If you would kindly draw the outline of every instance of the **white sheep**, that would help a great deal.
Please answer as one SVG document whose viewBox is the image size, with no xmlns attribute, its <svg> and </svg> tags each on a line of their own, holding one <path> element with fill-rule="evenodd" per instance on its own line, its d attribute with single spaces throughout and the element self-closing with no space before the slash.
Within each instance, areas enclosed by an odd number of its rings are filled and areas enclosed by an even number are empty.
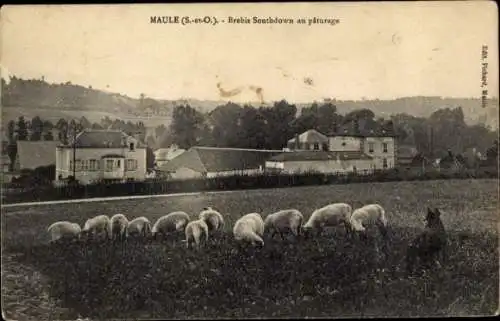
<svg viewBox="0 0 500 321">
<path fill-rule="evenodd" d="M 283 232 L 290 232 L 296 236 L 296 237 L 300 235 L 301 227 L 304 220 L 303 216 L 299 210 L 293 209 L 286 209 L 270 214 L 265 218 L 264 223 L 264 227 L 266 232 L 272 231 L 271 237 L 274 237 L 275 233 L 279 233 L 282 239 L 284 239 Z"/>
<path fill-rule="evenodd" d="M 387 238 L 387 224 L 388 224 L 383 207 L 378 204 L 369 204 L 355 210 L 352 213 L 349 220 L 350 226 L 352 230 L 357 232 L 361 232 L 363 237 L 365 237 L 366 226 L 373 224 L 377 226 L 384 239 Z"/>
<path fill-rule="evenodd" d="M 264 243 L 262 238 L 264 231 L 264 222 L 260 214 L 256 213 L 251 213 L 243 216 L 237 220 L 233 228 L 233 234 L 236 241 L 241 242 L 246 242 L 251 244 L 254 246 L 258 244 L 263 247 Z"/>
<path fill-rule="evenodd" d="M 99 215 L 89 219 L 85 222 L 82 232 L 85 234 L 92 235 L 94 236 L 103 233 L 105 234 L 106 238 L 110 238 L 109 230 L 110 218 L 106 215 Z"/>
<path fill-rule="evenodd" d="M 343 224 L 348 234 L 350 230 L 349 222 L 352 211 L 351 205 L 344 203 L 333 203 L 335 204 L 330 204 L 315 210 L 310 217 L 304 226 L 303 225 L 304 234 L 310 234 L 310 232 L 314 230 L 318 231 L 318 235 L 322 234 L 323 229 L 327 227 L 331 227 Z"/>
<path fill-rule="evenodd" d="M 206 207 L 201 211 L 199 215 L 199 219 L 201 219 L 205 221 L 209 229 L 209 231 L 219 230 L 223 228 L 224 226 L 224 219 L 220 212 L 219 212 L 211 207 Z"/>
<path fill-rule="evenodd" d="M 177 232 L 184 231 L 185 227 L 189 223 L 190 219 L 189 215 L 187 213 L 180 211 L 175 211 L 177 212 L 172 212 L 159 218 L 155 223 L 152 229 L 152 233 L 153 237 L 157 237 L 159 233 L 160 234 L 165 235 L 171 232 Z"/>
<path fill-rule="evenodd" d="M 80 238 L 81 228 L 78 224 L 66 221 L 59 221 L 50 225 L 47 230 L 51 235 L 51 243 L 56 241 L 65 238 Z"/>
<path fill-rule="evenodd" d="M 128 221 L 124 214 L 116 214 L 111 217 L 109 225 L 109 233 L 111 236 L 113 240 L 120 239 L 118 240 L 122 240 L 127 237 L 127 233 Z"/>
<path fill-rule="evenodd" d="M 143 216 L 135 218 L 128 223 L 127 231 L 128 235 L 141 235 L 145 237 L 151 233 L 151 225 L 150 220 Z"/>
<path fill-rule="evenodd" d="M 208 231 L 209 233 L 208 227 L 205 221 L 200 219 L 198 220 L 192 221 L 188 223 L 185 229 L 186 245 L 188 249 L 193 243 L 194 243 L 197 248 L 198 248 L 200 247 L 201 237 L 203 233 L 205 237 L 205 241 L 208 241 Z"/>
</svg>

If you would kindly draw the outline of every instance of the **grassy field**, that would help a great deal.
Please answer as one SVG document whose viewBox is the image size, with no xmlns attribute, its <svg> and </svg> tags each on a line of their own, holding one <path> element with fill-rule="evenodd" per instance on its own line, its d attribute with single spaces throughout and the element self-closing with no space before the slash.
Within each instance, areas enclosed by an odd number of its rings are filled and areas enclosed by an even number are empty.
<svg viewBox="0 0 500 321">
<path fill-rule="evenodd" d="M 59 318 L 76 319 L 79 315 L 92 318 L 196 318 L 301 317 L 492 315 L 498 309 L 498 245 L 497 234 L 498 202 L 498 180 L 449 180 L 439 181 L 355 184 L 244 191 L 188 196 L 120 201 L 15 207 L 2 209 L 2 226 L 3 244 L 2 277 L 19 280 L 3 283 L 4 312 L 7 317 L 18 315 L 19 300 L 39 300 L 44 303 L 43 308 L 24 311 L 24 315 L 36 314 L 37 319 L 48 310 Z M 83 224 L 87 218 L 103 213 L 111 215 L 120 212 L 131 218 L 144 215 L 152 220 L 173 210 L 183 210 L 194 216 L 204 207 L 210 205 L 217 207 L 226 217 L 228 232 L 237 218 L 246 213 L 262 210 L 263 216 L 282 208 L 297 208 L 308 218 L 315 208 L 338 201 L 351 203 L 354 207 L 375 202 L 385 207 L 391 227 L 390 241 L 380 257 L 375 255 L 370 246 L 345 238 L 341 227 L 315 240 L 297 242 L 265 239 L 264 249 L 237 251 L 230 233 L 214 234 L 202 253 L 185 249 L 178 236 L 162 242 L 130 240 L 125 244 L 73 244 L 62 246 L 49 246 L 46 227 L 56 220 L 68 220 Z M 404 270 L 404 253 L 407 242 L 419 232 L 427 205 L 442 209 L 442 219 L 449 233 L 449 257 L 443 268 L 427 271 L 418 276 L 407 276 Z M 12 294 L 20 282 L 31 284 L 26 274 L 39 273 L 39 291 L 34 289 L 20 298 Z M 376 234 L 372 233 L 371 241 L 375 241 Z"/>
</svg>

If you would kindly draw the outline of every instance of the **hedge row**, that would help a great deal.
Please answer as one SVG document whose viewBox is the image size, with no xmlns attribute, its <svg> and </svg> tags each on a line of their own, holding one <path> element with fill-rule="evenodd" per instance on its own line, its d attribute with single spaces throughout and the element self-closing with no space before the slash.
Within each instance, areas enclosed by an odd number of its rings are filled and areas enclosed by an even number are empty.
<svg viewBox="0 0 500 321">
<path fill-rule="evenodd" d="M 192 192 L 216 190 L 229 190 L 288 187 L 296 186 L 355 183 L 370 182 L 407 181 L 418 180 L 455 179 L 484 178 L 498 178 L 498 168 L 482 168 L 474 170 L 448 171 L 430 171 L 393 169 L 382 171 L 378 171 L 368 174 L 329 174 L 313 173 L 291 174 L 267 173 L 260 175 L 244 175 L 182 180 L 156 180 L 140 182 L 112 183 L 98 183 L 87 185 L 76 184 L 56 187 L 52 186 L 35 187 L 21 192 L 11 193 L 3 193 L 3 203 L 10 203 L 59 200 L 84 198 L 139 195 Z"/>
</svg>

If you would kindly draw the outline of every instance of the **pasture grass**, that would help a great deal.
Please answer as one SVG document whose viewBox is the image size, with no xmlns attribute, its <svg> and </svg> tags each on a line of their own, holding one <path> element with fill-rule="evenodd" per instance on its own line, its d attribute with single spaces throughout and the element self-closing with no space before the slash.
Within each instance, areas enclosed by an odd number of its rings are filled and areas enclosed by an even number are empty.
<svg viewBox="0 0 500 321">
<path fill-rule="evenodd" d="M 359 184 L 245 191 L 232 193 L 157 199 L 7 208 L 2 209 L 2 255 L 14 255 L 21 266 L 30 266 L 48 278 L 48 294 L 71 312 L 65 313 L 66 319 L 81 316 L 95 318 L 226 318 L 273 317 L 450 316 L 493 315 L 498 307 L 498 245 L 497 234 L 498 180 L 466 180 Z M 375 201 L 385 207 L 391 227 L 390 241 L 380 257 L 373 250 L 373 244 L 346 238 L 342 226 L 319 238 L 297 242 L 265 239 L 265 248 L 240 251 L 235 245 L 230 231 L 236 219 L 245 213 L 262 210 L 264 216 L 278 209 L 297 208 L 308 218 L 316 207 L 343 200 L 357 207 Z M 180 234 L 164 241 L 128 240 L 124 243 L 75 242 L 70 244 L 48 245 L 46 227 L 56 220 L 68 220 L 83 224 L 87 218 L 104 213 L 111 215 L 120 212 L 130 217 L 145 216 L 152 220 L 173 210 L 184 210 L 192 216 L 205 206 L 215 206 L 225 215 L 227 230 L 212 237 L 203 251 L 187 250 Z M 449 235 L 448 259 L 441 269 L 436 268 L 411 277 L 404 272 L 404 257 L 407 244 L 421 229 L 426 206 L 437 207 L 442 210 L 442 218 Z M 371 241 L 378 240 L 373 232 Z"/>
<path fill-rule="evenodd" d="M 69 244 L 43 245 L 25 249 L 20 262 L 35 266 L 50 278 L 50 294 L 80 314 L 92 318 L 147 318 L 295 317 L 360 316 L 441 316 L 461 314 L 474 315 L 493 314 L 497 308 L 498 287 L 487 287 L 498 282 L 497 240 L 490 236 L 450 235 L 447 262 L 441 269 L 436 267 L 411 276 L 406 274 L 404 262 L 405 245 L 416 231 L 398 229 L 391 232 L 391 242 L 377 253 L 373 246 L 377 241 L 376 233 L 366 242 L 346 237 L 339 229 L 337 236 L 326 235 L 314 240 L 293 240 L 267 239 L 264 248 L 247 248 L 239 249 L 227 233 L 215 235 L 202 250 L 186 249 L 180 238 L 156 241 L 138 239 L 115 243 L 77 241 Z"/>
</svg>

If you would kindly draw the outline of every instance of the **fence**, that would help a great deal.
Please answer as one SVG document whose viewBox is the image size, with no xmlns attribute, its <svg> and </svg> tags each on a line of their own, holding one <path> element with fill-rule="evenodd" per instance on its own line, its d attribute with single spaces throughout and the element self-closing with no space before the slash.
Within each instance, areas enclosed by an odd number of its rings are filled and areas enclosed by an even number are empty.
<svg viewBox="0 0 500 321">
<path fill-rule="evenodd" d="M 160 179 L 136 182 L 116 183 L 96 183 L 88 185 L 72 184 L 67 184 L 59 186 L 41 186 L 22 189 L 18 188 L 13 189 L 4 184 L 2 195 L 3 203 L 9 203 L 58 200 L 99 197 L 177 193 L 216 190 L 231 190 L 286 187 L 297 186 L 371 182 L 405 181 L 418 180 L 453 179 L 482 178 L 498 178 L 498 167 L 493 167 L 474 169 L 464 169 L 456 171 L 448 171 L 424 170 L 416 168 L 410 169 L 400 169 L 380 170 L 369 173 L 343 173 L 331 174 L 311 173 L 293 174 L 265 173 L 258 175 L 241 175 L 191 179 L 187 180 L 170 180 Z"/>
</svg>

